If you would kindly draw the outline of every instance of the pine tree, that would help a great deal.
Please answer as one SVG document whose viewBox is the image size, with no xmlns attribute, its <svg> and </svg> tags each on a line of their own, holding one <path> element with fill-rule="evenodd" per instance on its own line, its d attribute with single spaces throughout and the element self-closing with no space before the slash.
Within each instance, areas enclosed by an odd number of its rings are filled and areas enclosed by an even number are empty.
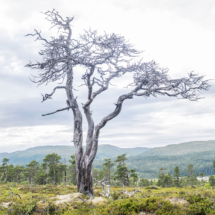
<svg viewBox="0 0 215 215">
<path fill-rule="evenodd" d="M 145 187 L 150 185 L 150 183 L 148 179 L 142 178 L 141 180 L 140 178 L 139 185 L 141 187 Z"/>
<path fill-rule="evenodd" d="M 107 176 L 108 182 L 110 186 L 111 172 L 111 167 L 115 166 L 114 165 L 114 163 L 112 163 L 110 158 L 108 159 L 103 160 L 106 162 L 103 163 L 104 169 L 104 171 L 107 173 L 105 175 Z"/>
<path fill-rule="evenodd" d="M 63 163 L 61 163 L 58 165 L 58 169 L 60 174 L 60 178 L 61 184 L 63 181 L 66 182 L 66 175 L 67 165 Z"/>
<path fill-rule="evenodd" d="M 180 174 L 181 176 L 180 170 L 178 166 L 177 165 L 174 169 L 174 180 L 175 178 L 174 182 L 176 187 L 179 187 L 180 183 L 179 178 L 180 180 Z"/>
<path fill-rule="evenodd" d="M 211 186 L 215 186 L 215 178 L 212 174 L 209 178 L 209 182 Z"/>
<path fill-rule="evenodd" d="M 130 173 L 129 178 L 130 181 L 130 177 L 133 181 L 133 184 L 134 186 L 138 179 L 138 176 L 135 170 L 134 169 L 130 169 L 132 170 L 129 170 Z"/>
<path fill-rule="evenodd" d="M 169 171 L 168 174 L 164 176 L 163 185 L 163 186 L 168 187 L 172 187 L 174 182 L 173 183 L 173 178 L 171 174 L 170 173 Z"/>
<path fill-rule="evenodd" d="M 7 183 L 8 173 L 7 175 L 8 171 L 8 165 L 9 159 L 5 158 L 4 159 L 3 157 L 1 170 L 4 174 L 4 179 L 5 183 Z"/>
<path fill-rule="evenodd" d="M 196 174 L 194 168 L 195 167 L 191 164 L 189 164 L 186 170 L 185 171 L 186 175 L 187 174 L 188 179 L 188 183 L 191 185 L 193 185 L 197 179 Z"/>
<path fill-rule="evenodd" d="M 32 161 L 28 164 L 26 165 L 25 174 L 28 178 L 29 179 L 29 183 L 31 184 L 34 177 L 39 169 L 39 162 L 38 162 L 34 160 Z"/>
<path fill-rule="evenodd" d="M 70 162 L 69 169 L 71 173 L 71 181 L 75 186 L 77 183 L 77 181 L 76 176 L 77 178 L 76 166 L 75 155 L 71 155 L 71 160 L 68 161 Z"/>
<path fill-rule="evenodd" d="M 60 157 L 57 153 L 54 153 L 50 154 L 46 155 L 46 156 L 43 160 L 44 163 L 49 167 L 50 173 L 53 173 L 53 184 L 56 185 L 56 171 L 61 159 L 61 155 Z"/>
<path fill-rule="evenodd" d="M 14 171 L 16 175 L 17 179 L 17 183 L 21 182 L 20 181 L 20 174 L 25 170 L 24 166 L 21 166 L 17 165 L 14 169 Z"/>
<path fill-rule="evenodd" d="M 158 186 L 160 186 L 164 187 L 165 185 L 164 186 L 164 181 L 166 173 L 167 168 L 161 168 L 159 169 L 158 182 Z"/>
<path fill-rule="evenodd" d="M 118 180 L 124 184 L 125 186 L 129 186 L 129 180 L 128 173 L 129 171 L 125 164 L 125 160 L 127 160 L 126 155 L 127 154 L 122 154 L 124 155 L 119 155 L 115 161 L 114 162 L 118 163 L 116 171 L 114 174 L 114 178 Z"/>
</svg>

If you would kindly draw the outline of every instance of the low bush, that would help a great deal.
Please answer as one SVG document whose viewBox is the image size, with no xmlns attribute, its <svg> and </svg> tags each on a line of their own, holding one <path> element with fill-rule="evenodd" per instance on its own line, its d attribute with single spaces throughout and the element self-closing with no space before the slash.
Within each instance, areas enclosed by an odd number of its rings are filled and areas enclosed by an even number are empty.
<svg viewBox="0 0 215 215">
<path fill-rule="evenodd" d="M 16 215 L 39 214 L 50 215 L 54 214 L 59 215 L 63 214 L 68 215 L 80 215 L 84 214 L 95 215 L 136 215 L 142 212 L 148 212 L 157 215 L 198 215 L 215 214 L 215 194 L 213 190 L 208 189 L 205 187 L 201 187 L 194 189 L 189 187 L 183 188 L 159 188 L 152 186 L 146 187 L 149 189 L 141 188 L 138 190 L 141 192 L 136 192 L 133 197 L 128 197 L 122 193 L 122 188 L 112 188 L 111 196 L 107 204 L 102 206 L 95 206 L 89 201 L 89 197 L 85 196 L 83 197 L 83 201 L 68 202 L 58 205 L 55 204 L 53 197 L 57 197 L 59 196 L 77 192 L 77 188 L 66 185 L 57 186 L 50 185 L 30 186 L 26 182 L 26 185 L 17 184 L 16 187 L 11 184 L 4 184 L 0 186 L 0 215 L 7 214 Z M 98 187 L 95 191 L 95 195 L 98 197 L 102 193 L 102 189 Z M 128 192 L 131 192 L 133 188 L 127 187 Z M 186 204 L 182 204 L 180 200 L 187 201 Z M 173 199 L 178 199 L 178 201 L 174 201 Z"/>
</svg>

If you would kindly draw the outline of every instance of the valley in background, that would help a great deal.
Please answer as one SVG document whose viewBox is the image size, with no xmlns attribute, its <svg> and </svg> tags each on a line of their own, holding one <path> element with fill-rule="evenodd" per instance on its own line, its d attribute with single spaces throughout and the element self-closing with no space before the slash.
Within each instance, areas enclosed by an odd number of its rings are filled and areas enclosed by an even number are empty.
<svg viewBox="0 0 215 215">
<path fill-rule="evenodd" d="M 126 163 L 129 168 L 135 169 L 140 178 L 145 178 L 152 179 L 156 178 L 159 173 L 159 168 L 167 168 L 167 172 L 174 173 L 175 166 L 179 167 L 181 171 L 181 175 L 184 176 L 185 174 L 184 170 L 186 169 L 189 164 L 193 164 L 197 175 L 201 172 L 207 175 L 211 175 L 215 174 L 213 166 L 213 162 L 215 159 L 215 140 L 211 140 L 209 141 L 195 141 L 177 144 L 174 144 L 163 147 L 151 148 L 142 147 L 130 148 L 121 148 L 111 145 L 99 145 L 98 151 L 96 157 L 94 161 L 94 168 L 101 169 L 104 159 L 111 158 L 112 162 L 120 155 L 125 154 L 128 159 Z M 67 163 L 72 155 L 74 154 L 75 150 L 73 146 L 41 146 L 32 148 L 22 151 L 18 151 L 11 153 L 0 153 L 0 161 L 5 157 L 10 159 L 10 164 L 19 165 L 25 165 L 29 163 L 33 160 L 35 160 L 41 163 L 47 154 L 56 153 L 60 155 L 62 159 L 61 162 L 63 163 Z"/>
</svg>

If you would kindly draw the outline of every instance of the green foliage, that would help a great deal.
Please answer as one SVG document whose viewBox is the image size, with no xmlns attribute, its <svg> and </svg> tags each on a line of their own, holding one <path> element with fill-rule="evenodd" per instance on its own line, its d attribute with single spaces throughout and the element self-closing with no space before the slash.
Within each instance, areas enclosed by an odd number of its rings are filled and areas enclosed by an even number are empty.
<svg viewBox="0 0 215 215">
<path fill-rule="evenodd" d="M 193 214 L 213 214 L 215 213 L 214 206 L 214 202 L 211 201 L 207 198 L 202 197 L 200 194 L 196 194 L 198 195 L 190 195 L 185 199 L 191 204 L 187 206 L 190 210 L 190 213 Z"/>
<path fill-rule="evenodd" d="M 111 180 L 111 169 L 114 165 L 113 161 L 112 163 L 110 157 L 109 159 L 105 159 L 103 164 L 103 168 L 104 174 L 105 175 L 107 179 L 109 184 L 110 184 Z"/>
<path fill-rule="evenodd" d="M 122 192 L 118 191 L 114 191 L 111 195 L 112 199 L 115 200 L 116 200 L 122 197 Z"/>
<path fill-rule="evenodd" d="M 156 190 L 160 188 L 156 186 L 147 186 L 146 189 L 151 189 L 149 190 L 154 189 Z"/>
<path fill-rule="evenodd" d="M 122 154 L 121 156 L 120 154 L 114 162 L 117 163 L 117 168 L 114 174 L 114 179 L 116 179 L 124 184 L 124 185 L 129 186 L 128 170 L 128 169 L 125 163 L 125 160 L 127 160 L 126 155 L 127 154 Z"/>
<path fill-rule="evenodd" d="M 215 176 L 211 175 L 209 178 L 209 182 L 211 186 L 215 186 Z"/>
<path fill-rule="evenodd" d="M 75 155 L 71 155 L 71 160 L 69 160 L 70 164 L 68 168 L 71 174 L 71 181 L 75 186 L 77 184 L 76 175 L 77 175 L 76 170 L 76 168 Z"/>
<path fill-rule="evenodd" d="M 210 183 L 205 183 L 204 187 L 208 189 L 212 188 L 211 187 Z"/>
<path fill-rule="evenodd" d="M 51 176 L 53 172 L 53 183 L 55 186 L 56 182 L 56 174 L 57 168 L 60 162 L 61 158 L 61 156 L 57 155 L 59 154 L 54 153 L 50 154 L 46 155 L 47 156 L 43 159 L 44 165 L 44 167 L 48 167 L 49 169 L 50 174 Z"/>
<path fill-rule="evenodd" d="M 36 174 L 39 169 L 39 163 L 36 161 L 34 160 L 32 161 L 28 164 L 26 165 L 25 174 L 29 179 L 29 183 L 31 184 L 33 179 L 34 179 L 34 178 Z"/>
<path fill-rule="evenodd" d="M 6 184 L 7 183 L 8 175 L 8 165 L 9 159 L 7 158 L 3 158 L 2 162 L 2 166 L 0 168 L 0 172 L 3 172 L 4 176 L 4 180 Z"/>
<path fill-rule="evenodd" d="M 139 186 L 141 187 L 145 187 L 150 185 L 150 183 L 148 179 L 146 179 L 142 178 L 141 180 L 140 178 Z"/>
<path fill-rule="evenodd" d="M 15 215 L 18 214 L 22 215 L 31 214 L 57 214 L 78 215 L 83 214 L 96 215 L 123 215 L 137 215 L 141 212 L 146 212 L 157 215 L 186 215 L 215 214 L 215 201 L 214 203 L 215 195 L 214 190 L 209 190 L 203 187 L 201 187 L 194 189 L 188 187 L 186 188 L 161 188 L 150 186 L 149 185 L 150 193 L 144 188 L 140 188 L 140 192 L 136 193 L 134 197 L 128 197 L 122 193 L 122 188 L 116 188 L 112 187 L 111 197 L 106 205 L 100 205 L 94 206 L 88 202 L 90 199 L 84 196 L 83 202 L 68 202 L 59 206 L 55 205 L 53 197 L 57 197 L 59 192 L 63 195 L 75 192 L 77 192 L 77 188 L 75 186 L 53 185 L 41 185 L 33 186 L 8 183 L 5 185 L 1 185 L 0 196 L 0 206 L 2 202 L 11 202 L 8 208 L 0 207 L 0 214 L 11 214 Z M 187 205 L 175 204 L 170 202 L 171 198 L 178 198 L 178 200 L 187 200 Z M 102 188 L 96 188 L 98 193 L 102 192 Z M 131 192 L 133 188 L 125 188 L 130 192 Z M 18 192 L 22 199 L 21 199 L 16 195 Z"/>
<path fill-rule="evenodd" d="M 117 163 L 116 171 L 114 173 L 114 180 L 118 180 L 121 183 L 126 186 L 130 186 L 130 183 L 131 181 L 134 186 L 137 182 L 138 178 L 138 176 L 135 170 L 133 169 L 131 169 L 129 170 L 125 163 L 125 162 L 127 159 L 126 154 L 124 154 L 119 156 L 118 156 L 116 160 L 113 162 Z"/>
<path fill-rule="evenodd" d="M 180 170 L 180 169 L 177 165 L 174 169 L 174 182 L 176 187 L 179 187 L 180 185 L 180 179 L 179 179 L 181 175 Z"/>
<path fill-rule="evenodd" d="M 160 186 L 164 187 L 165 186 L 164 182 L 166 173 L 166 168 L 163 168 L 163 167 L 159 169 L 158 182 L 158 184 L 157 182 L 158 186 Z"/>
<path fill-rule="evenodd" d="M 185 170 L 189 163 L 195 165 L 195 171 L 197 175 L 201 172 L 206 175 L 210 175 L 215 174 L 213 166 L 213 163 L 215 155 L 215 150 L 214 146 L 215 140 L 211 141 L 206 141 L 192 142 L 170 145 L 165 147 L 155 148 L 143 153 L 144 154 L 128 157 L 128 168 L 134 168 L 138 174 L 139 177 L 144 178 L 152 179 L 157 178 L 158 173 L 160 168 L 164 167 L 168 168 L 166 172 L 170 172 L 174 176 L 174 169 L 176 165 L 180 168 L 181 176 L 186 176 Z M 195 144 L 195 152 L 193 150 Z M 95 163 L 95 167 L 97 167 L 96 162 Z"/>
<path fill-rule="evenodd" d="M 199 174 L 200 177 L 204 177 L 205 176 L 201 171 Z"/>
</svg>

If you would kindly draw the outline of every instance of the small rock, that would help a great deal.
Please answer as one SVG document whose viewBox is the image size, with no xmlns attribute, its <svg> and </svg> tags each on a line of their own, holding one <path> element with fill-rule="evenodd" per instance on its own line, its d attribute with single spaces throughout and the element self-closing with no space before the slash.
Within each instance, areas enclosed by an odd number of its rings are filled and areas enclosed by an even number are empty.
<svg viewBox="0 0 215 215">
<path fill-rule="evenodd" d="M 83 202 L 82 197 L 83 199 L 83 194 L 79 193 L 71 193 L 73 194 L 62 195 L 55 197 L 52 199 L 57 199 L 55 202 L 56 206 L 57 205 L 67 202 L 68 203 L 74 202 L 78 202 L 82 203 Z"/>
<path fill-rule="evenodd" d="M 8 208 L 8 206 L 13 202 L 4 202 L 0 204 L 2 205 L 1 206 Z"/>
<path fill-rule="evenodd" d="M 137 215 L 154 215 L 154 212 L 153 214 L 148 212 L 141 212 Z"/>
<path fill-rule="evenodd" d="M 108 201 L 106 198 L 102 197 L 94 197 L 94 199 L 90 200 L 89 200 L 92 204 L 94 206 L 101 205 L 105 205 L 109 202 Z"/>
<path fill-rule="evenodd" d="M 167 201 L 168 200 L 173 204 L 180 204 L 185 206 L 189 204 L 188 201 L 184 200 L 186 199 L 175 197 L 170 197 L 172 198 L 165 199 L 163 199 Z"/>
</svg>

